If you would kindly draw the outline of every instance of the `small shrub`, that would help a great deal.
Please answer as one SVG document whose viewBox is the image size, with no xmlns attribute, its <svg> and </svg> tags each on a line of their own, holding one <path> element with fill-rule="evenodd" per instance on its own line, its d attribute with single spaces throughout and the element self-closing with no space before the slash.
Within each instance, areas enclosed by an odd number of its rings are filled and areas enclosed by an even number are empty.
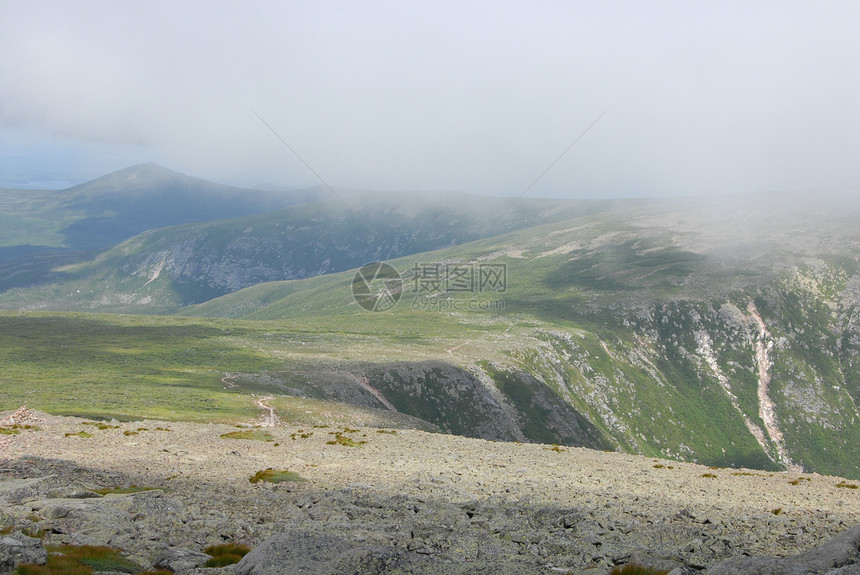
<svg viewBox="0 0 860 575">
<path fill-rule="evenodd" d="M 557 444 L 554 444 L 550 447 L 545 449 L 547 449 L 556 452 L 563 452 L 566 450 Z"/>
<path fill-rule="evenodd" d="M 23 528 L 21 531 L 22 534 L 28 537 L 35 539 L 43 539 L 51 530 L 47 528 L 35 529 L 27 528 Z"/>
<path fill-rule="evenodd" d="M 0 427 L 0 435 L 17 435 L 21 432 L 17 429 L 16 429 L 9 427 Z"/>
<path fill-rule="evenodd" d="M 163 427 L 156 427 L 155 430 L 158 431 L 170 432 L 171 430 L 171 429 Z"/>
<path fill-rule="evenodd" d="M 213 557 L 205 563 L 203 567 L 221 567 L 238 563 L 251 549 L 249 546 L 236 543 L 227 543 L 215 545 L 205 548 L 203 552 Z"/>
<path fill-rule="evenodd" d="M 136 431 L 127 430 L 122 433 L 126 436 L 129 436 L 138 435 L 138 432 Z"/>
<path fill-rule="evenodd" d="M 783 509 L 780 507 L 772 510 L 772 513 L 775 515 L 779 515 L 782 513 Z"/>
<path fill-rule="evenodd" d="M 835 485 L 837 488 L 858 489 L 858 485 L 849 483 L 843 481 Z"/>
<path fill-rule="evenodd" d="M 670 572 L 666 570 L 661 570 L 632 563 L 629 563 L 623 566 L 617 566 L 611 571 L 610 575 L 666 575 Z"/>
<path fill-rule="evenodd" d="M 344 426 L 343 429 L 343 433 L 355 433 L 359 431 L 359 429 L 352 429 L 348 427 Z"/>
<path fill-rule="evenodd" d="M 710 473 L 705 473 L 701 475 L 701 477 L 708 478 L 717 478 L 717 475 Z"/>
<path fill-rule="evenodd" d="M 272 468 L 269 468 L 265 470 L 259 471 L 253 476 L 249 478 L 249 482 L 254 484 L 262 482 L 276 483 L 289 482 L 303 482 L 308 480 L 303 478 L 296 472 L 285 470 L 276 470 Z"/>
<path fill-rule="evenodd" d="M 73 437 L 90 438 L 94 436 L 90 433 L 83 431 L 82 431 L 74 433 L 70 432 L 69 433 L 65 433 L 65 437 Z"/>
<path fill-rule="evenodd" d="M 660 469 L 665 468 L 665 465 L 661 464 L 656 464 L 652 466 L 654 467 L 652 468 Z"/>
<path fill-rule="evenodd" d="M 381 434 L 397 434 L 397 431 L 395 430 L 391 430 L 379 429 L 375 432 Z"/>
</svg>

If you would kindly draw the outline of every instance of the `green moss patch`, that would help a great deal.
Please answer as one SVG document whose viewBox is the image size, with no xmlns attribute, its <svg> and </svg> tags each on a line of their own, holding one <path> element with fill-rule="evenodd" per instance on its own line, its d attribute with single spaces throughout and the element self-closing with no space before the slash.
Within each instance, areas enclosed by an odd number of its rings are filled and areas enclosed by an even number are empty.
<svg viewBox="0 0 860 575">
<path fill-rule="evenodd" d="M 155 490 L 159 490 L 161 488 L 151 487 L 145 487 L 132 484 L 127 486 L 117 486 L 109 487 L 93 490 L 93 492 L 101 495 L 118 494 L 127 494 L 136 493 Z"/>
<path fill-rule="evenodd" d="M 83 425 L 93 426 L 100 430 L 117 429 L 121 426 L 115 425 L 110 425 L 105 423 L 99 422 L 84 422 Z"/>
<path fill-rule="evenodd" d="M 221 438 L 235 439 L 254 440 L 269 442 L 274 440 L 273 436 L 267 432 L 257 429 L 250 429 L 246 430 L 225 433 L 220 435 Z"/>
<path fill-rule="evenodd" d="M 285 470 L 276 470 L 272 468 L 269 468 L 265 470 L 259 471 L 253 476 L 249 478 L 249 482 L 254 484 L 262 482 L 274 483 L 293 482 L 301 482 L 308 481 L 296 472 Z"/>
<path fill-rule="evenodd" d="M 0 427 L 0 435 L 18 435 L 22 431 L 38 431 L 41 429 L 37 426 L 26 424 L 11 424 L 13 425 L 4 426 Z"/>
<path fill-rule="evenodd" d="M 49 553 L 45 565 L 24 564 L 18 567 L 16 574 L 21 575 L 86 575 L 96 572 L 105 572 L 139 573 L 144 569 L 139 565 L 124 556 L 120 550 L 106 546 L 68 545 L 46 547 Z"/>
</svg>

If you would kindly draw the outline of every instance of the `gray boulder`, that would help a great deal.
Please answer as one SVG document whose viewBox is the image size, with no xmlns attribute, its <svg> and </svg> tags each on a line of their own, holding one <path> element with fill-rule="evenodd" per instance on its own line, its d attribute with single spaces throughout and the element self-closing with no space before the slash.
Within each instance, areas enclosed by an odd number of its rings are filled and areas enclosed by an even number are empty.
<svg viewBox="0 0 860 575">
<path fill-rule="evenodd" d="M 42 545 L 41 540 L 36 538 L 31 538 L 21 534 L 12 534 L 10 535 L 0 536 L 0 573 L 7 573 L 12 571 L 20 565 L 25 563 L 42 564 L 46 562 L 46 551 Z"/>
<path fill-rule="evenodd" d="M 181 573 L 204 565 L 211 557 L 204 553 L 187 549 L 177 548 L 169 548 L 160 554 L 154 562 L 154 567 L 169 569 L 175 573 Z"/>
<path fill-rule="evenodd" d="M 352 540 L 346 535 L 305 531 L 293 531 L 273 536 L 247 554 L 236 566 L 236 575 L 280 575 L 287 573 L 294 575 L 351 575 L 357 573 L 367 575 L 546 575 L 546 570 L 529 563 L 517 561 L 494 562 L 490 561 L 458 562 L 445 561 L 435 557 L 410 552 L 402 548 L 391 546 L 363 544 Z"/>
<path fill-rule="evenodd" d="M 333 573 L 340 560 L 351 548 L 347 540 L 340 536 L 299 531 L 295 531 L 275 535 L 253 549 L 236 566 L 236 575 L 277 575 L 285 573 L 296 575 L 320 575 Z"/>
<path fill-rule="evenodd" d="M 838 535 L 820 546 L 795 556 L 783 558 L 765 557 L 745 557 L 728 560 L 717 564 L 706 572 L 710 575 L 854 575 L 860 575 L 860 524 Z"/>
<path fill-rule="evenodd" d="M 816 573 L 823 573 L 831 569 L 850 565 L 860 562 L 860 524 L 838 535 L 822 545 L 797 556 L 795 559 Z"/>
<path fill-rule="evenodd" d="M 708 575 L 814 575 L 815 573 L 793 558 L 755 557 L 742 557 L 721 562 L 707 571 Z"/>
</svg>

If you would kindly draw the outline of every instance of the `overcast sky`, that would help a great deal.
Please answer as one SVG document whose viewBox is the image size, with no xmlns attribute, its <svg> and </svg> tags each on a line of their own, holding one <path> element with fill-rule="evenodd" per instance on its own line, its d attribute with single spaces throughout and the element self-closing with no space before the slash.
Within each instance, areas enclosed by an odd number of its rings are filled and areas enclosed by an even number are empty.
<svg viewBox="0 0 860 575">
<path fill-rule="evenodd" d="M 249 186 L 267 182 L 293 187 L 319 184 L 313 173 L 259 120 L 257 113 L 331 186 L 387 190 L 451 190 L 510 195 L 520 195 L 602 112 L 607 112 L 532 189 L 529 196 L 659 196 L 860 186 L 860 2 L 704 1 L 455 1 L 233 2 L 0 0 L 0 186 L 77 183 L 132 164 L 152 161 L 198 177 Z"/>
</svg>

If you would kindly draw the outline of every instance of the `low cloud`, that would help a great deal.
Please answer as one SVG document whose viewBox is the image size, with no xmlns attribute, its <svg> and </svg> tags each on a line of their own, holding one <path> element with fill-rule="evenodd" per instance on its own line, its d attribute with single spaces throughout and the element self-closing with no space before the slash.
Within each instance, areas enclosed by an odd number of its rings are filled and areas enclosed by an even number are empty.
<svg viewBox="0 0 860 575">
<path fill-rule="evenodd" d="M 560 2 L 320 3 L 278 2 L 224 3 L 116 2 L 57 3 L 36 1 L 0 5 L 0 167 L 7 171 L 60 162 L 64 155 L 88 155 L 89 176 L 130 163 L 153 160 L 195 175 L 235 183 L 277 182 L 296 186 L 318 183 L 312 173 L 257 119 L 257 113 L 332 185 L 376 189 L 450 189 L 517 196 L 606 108 L 608 114 L 531 190 L 530 195 L 671 195 L 850 186 L 860 184 L 860 104 L 860 43 L 853 27 L 860 17 L 857 3 L 796 3 Z"/>
</svg>

